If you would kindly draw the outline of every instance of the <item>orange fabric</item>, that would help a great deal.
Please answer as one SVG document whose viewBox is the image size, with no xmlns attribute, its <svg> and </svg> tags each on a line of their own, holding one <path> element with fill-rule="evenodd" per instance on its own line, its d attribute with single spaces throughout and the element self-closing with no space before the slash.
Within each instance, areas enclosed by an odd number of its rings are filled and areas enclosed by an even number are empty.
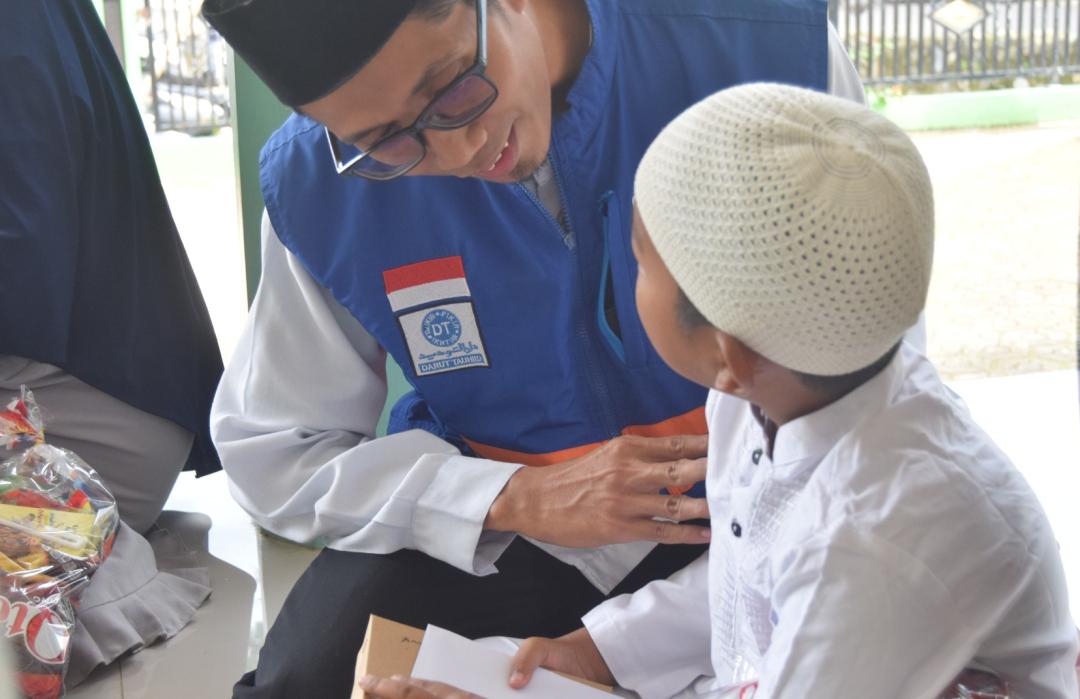
<svg viewBox="0 0 1080 699">
<path fill-rule="evenodd" d="M 583 456 L 606 443 L 606 441 L 598 442 L 546 453 L 526 453 L 482 444 L 466 438 L 467 443 L 481 457 L 493 460 L 512 463 L 520 463 L 530 466 L 545 466 Z M 651 437 L 661 437 L 685 434 L 694 435 L 707 433 L 704 406 L 652 425 L 629 426 L 623 430 L 621 434 Z"/>
<path fill-rule="evenodd" d="M 681 435 L 699 435 L 707 433 L 707 426 L 704 406 L 653 425 L 631 426 L 624 429 L 622 434 L 650 437 L 661 437 Z"/>
<path fill-rule="evenodd" d="M 512 463 L 520 463 L 530 466 L 546 466 L 582 456 L 603 445 L 604 441 L 552 452 L 536 454 L 516 451 L 482 444 L 466 438 L 466 443 L 481 457 L 497 461 Z"/>
</svg>

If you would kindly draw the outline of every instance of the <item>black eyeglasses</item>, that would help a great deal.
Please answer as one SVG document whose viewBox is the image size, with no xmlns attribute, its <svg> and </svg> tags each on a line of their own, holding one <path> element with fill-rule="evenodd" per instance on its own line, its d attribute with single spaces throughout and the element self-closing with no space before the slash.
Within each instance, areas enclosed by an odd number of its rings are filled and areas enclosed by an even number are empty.
<svg viewBox="0 0 1080 699">
<path fill-rule="evenodd" d="M 421 162 L 427 154 L 427 147 L 421 132 L 425 129 L 451 130 L 463 127 L 480 117 L 498 97 L 498 88 L 484 74 L 487 65 L 486 0 L 476 0 L 477 48 L 473 65 L 438 93 L 410 126 L 396 131 L 376 141 L 370 148 L 343 163 L 339 141 L 329 130 L 324 128 L 337 174 L 348 174 L 375 180 L 390 180 L 405 174 Z"/>
</svg>

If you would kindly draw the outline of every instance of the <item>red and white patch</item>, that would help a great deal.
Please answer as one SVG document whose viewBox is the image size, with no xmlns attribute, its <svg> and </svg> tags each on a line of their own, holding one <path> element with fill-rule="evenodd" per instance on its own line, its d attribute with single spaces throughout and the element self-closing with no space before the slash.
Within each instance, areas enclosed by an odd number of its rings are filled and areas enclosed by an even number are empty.
<svg viewBox="0 0 1080 699">
<path fill-rule="evenodd" d="M 397 319 L 418 377 L 463 369 L 489 366 L 461 257 L 454 256 L 428 260 L 384 271 L 384 283 L 389 303 Z"/>
<path fill-rule="evenodd" d="M 383 275 L 388 299 L 395 314 L 407 309 L 427 304 L 434 301 L 470 297 L 470 292 L 460 255 L 424 261 L 385 271 Z"/>
</svg>

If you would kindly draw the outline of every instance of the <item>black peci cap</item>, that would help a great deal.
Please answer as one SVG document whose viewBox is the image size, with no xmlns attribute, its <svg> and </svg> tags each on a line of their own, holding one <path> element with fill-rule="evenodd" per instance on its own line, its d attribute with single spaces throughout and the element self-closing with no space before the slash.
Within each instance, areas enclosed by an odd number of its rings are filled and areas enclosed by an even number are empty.
<svg viewBox="0 0 1080 699">
<path fill-rule="evenodd" d="M 206 0 L 202 7 L 202 15 L 250 66 L 284 104 L 295 107 L 311 102 L 328 94 L 348 80 L 379 51 L 416 5 L 416 0 Z"/>
</svg>

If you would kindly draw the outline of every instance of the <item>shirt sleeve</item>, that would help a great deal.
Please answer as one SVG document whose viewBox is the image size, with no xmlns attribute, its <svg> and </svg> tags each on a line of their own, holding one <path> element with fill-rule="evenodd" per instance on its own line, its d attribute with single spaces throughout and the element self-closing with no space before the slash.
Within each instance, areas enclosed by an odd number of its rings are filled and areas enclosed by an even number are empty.
<svg viewBox="0 0 1080 699">
<path fill-rule="evenodd" d="M 832 95 L 866 105 L 866 98 L 862 82 L 853 63 L 837 33 L 833 24 L 828 22 L 828 92 Z"/>
<path fill-rule="evenodd" d="M 416 549 L 473 574 L 490 574 L 513 535 L 482 530 L 489 508 L 519 465 L 462 456 L 455 447 L 425 431 L 415 430 L 375 439 L 375 429 L 387 395 L 384 351 L 356 320 L 306 273 L 297 259 L 281 244 L 265 214 L 262 226 L 263 276 L 245 328 L 219 387 L 211 414 L 211 431 L 236 500 L 265 529 L 292 540 L 319 543 L 344 551 L 386 553 L 405 548 Z"/>
<path fill-rule="evenodd" d="M 633 594 L 616 597 L 596 607 L 583 618 L 584 624 L 620 687 L 635 691 L 644 699 L 662 699 L 678 693 L 698 677 L 712 673 L 710 657 L 710 622 L 708 608 L 708 554 L 704 554 L 695 561 L 666 580 L 655 581 Z"/>
<path fill-rule="evenodd" d="M 898 699 L 937 696 L 959 673 L 975 654 L 977 642 L 986 627 L 999 617 L 1006 598 L 982 595 L 982 606 L 969 599 L 960 605 L 944 584 L 923 562 L 878 536 L 844 524 L 838 531 L 819 534 L 797 549 L 774 589 L 772 602 L 777 621 L 762 667 L 757 697 L 772 699 L 793 699 L 807 696 L 840 697 L 892 696 Z"/>
</svg>

